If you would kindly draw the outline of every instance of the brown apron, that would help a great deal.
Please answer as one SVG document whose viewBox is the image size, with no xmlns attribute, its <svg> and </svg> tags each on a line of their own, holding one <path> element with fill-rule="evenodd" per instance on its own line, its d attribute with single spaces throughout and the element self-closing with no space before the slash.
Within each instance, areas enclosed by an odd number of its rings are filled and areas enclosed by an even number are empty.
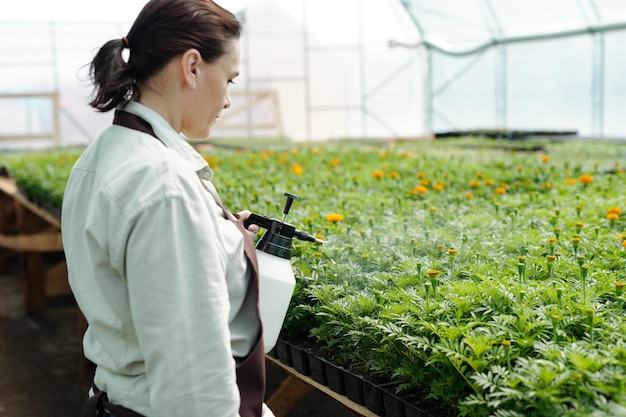
<svg viewBox="0 0 626 417">
<path fill-rule="evenodd" d="M 226 209 L 218 198 L 211 193 L 207 186 L 200 180 L 203 186 L 214 198 L 219 207 L 223 210 L 225 218 L 230 220 L 234 223 L 244 236 L 244 251 L 249 265 L 254 273 L 250 282 L 254 289 L 257 301 L 257 315 L 259 319 L 259 333 L 256 344 L 249 354 L 243 358 L 237 358 L 236 377 L 241 400 L 239 412 L 240 417 L 261 417 L 265 392 L 265 359 L 260 316 L 258 312 L 258 295 L 259 281 L 258 267 L 254 245 L 241 224 L 237 222 L 235 216 Z M 139 414 L 127 408 L 109 402 L 106 393 L 99 390 L 93 385 L 94 395 L 88 399 L 83 412 L 83 417 L 95 417 L 98 410 L 106 409 L 115 417 L 144 417 Z M 128 112 L 116 110 L 113 123 L 119 125 L 146 133 L 158 139 L 149 123 L 140 117 Z"/>
</svg>

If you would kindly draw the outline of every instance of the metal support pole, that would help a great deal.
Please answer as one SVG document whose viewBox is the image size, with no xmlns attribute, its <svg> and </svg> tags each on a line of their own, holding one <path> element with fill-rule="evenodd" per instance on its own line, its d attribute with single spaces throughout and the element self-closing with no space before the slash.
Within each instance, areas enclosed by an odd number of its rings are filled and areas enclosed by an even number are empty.
<svg viewBox="0 0 626 417">
<path fill-rule="evenodd" d="M 592 132 L 598 137 L 604 137 L 604 112 L 605 96 L 604 92 L 605 86 L 605 48 L 604 35 L 601 33 L 595 33 L 593 36 L 593 46 L 592 53 L 593 57 L 592 91 Z"/>
</svg>

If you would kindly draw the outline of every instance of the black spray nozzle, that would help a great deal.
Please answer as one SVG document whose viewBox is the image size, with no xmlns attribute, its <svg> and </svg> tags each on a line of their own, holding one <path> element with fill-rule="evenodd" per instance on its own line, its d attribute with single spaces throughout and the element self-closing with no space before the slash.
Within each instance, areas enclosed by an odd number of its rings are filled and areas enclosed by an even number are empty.
<svg viewBox="0 0 626 417">
<path fill-rule="evenodd" d="M 280 235 L 286 238 L 290 238 L 295 237 L 299 240 L 323 244 L 323 241 L 305 232 L 295 229 L 292 225 L 264 216 L 252 212 L 249 217 L 244 222 L 244 227 L 248 228 L 251 224 L 255 224 L 267 230 L 271 233 Z"/>
<path fill-rule="evenodd" d="M 284 222 L 285 218 L 289 211 L 294 200 L 300 199 L 296 196 L 285 192 L 284 195 L 287 199 L 283 212 L 283 217 L 281 221 L 253 213 L 243 222 L 246 229 L 253 223 L 268 230 L 263 236 L 256 246 L 257 250 L 288 259 L 291 257 L 291 246 L 293 237 L 302 240 L 322 244 L 323 241 L 307 233 L 298 230 L 293 226 Z"/>
</svg>

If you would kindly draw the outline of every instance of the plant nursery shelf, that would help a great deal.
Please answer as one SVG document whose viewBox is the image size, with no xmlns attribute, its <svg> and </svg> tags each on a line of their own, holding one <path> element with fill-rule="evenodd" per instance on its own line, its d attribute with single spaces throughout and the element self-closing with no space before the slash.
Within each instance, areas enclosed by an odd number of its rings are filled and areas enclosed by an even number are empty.
<svg viewBox="0 0 626 417">
<path fill-rule="evenodd" d="M 27 314 L 41 315 L 45 312 L 46 297 L 58 295 L 68 294 L 70 290 L 67 281 L 67 269 L 64 259 L 51 267 L 45 268 L 42 257 L 43 253 L 62 253 L 63 249 L 61 238 L 61 223 L 59 217 L 29 200 L 18 188 L 14 180 L 8 177 L 0 177 L 0 268 L 7 268 L 7 260 L 17 254 L 21 257 L 22 276 L 24 283 L 24 304 Z"/>
<path fill-rule="evenodd" d="M 339 402 L 351 410 L 364 417 L 379 417 L 367 408 L 349 399 L 347 396 L 339 394 L 327 386 L 320 383 L 309 377 L 298 372 L 293 368 L 284 364 L 279 360 L 266 354 L 266 360 L 281 368 L 288 373 L 288 376 L 274 394 L 266 401 L 269 407 L 277 417 L 286 417 L 294 406 L 307 394 L 314 388 L 318 390 Z"/>
<path fill-rule="evenodd" d="M 455 415 L 450 408 L 443 407 L 439 404 L 421 404 L 410 398 L 404 398 L 394 393 L 394 383 L 375 383 L 373 378 L 360 375 L 353 365 L 345 368 L 321 356 L 314 349 L 306 348 L 279 338 L 275 348 L 266 355 L 267 360 L 286 371 L 289 375 L 267 401 L 268 406 L 272 409 L 277 417 L 287 416 L 289 412 L 308 392 L 314 388 L 334 399 L 359 415 L 367 417 L 383 416 L 388 417 L 446 417 Z"/>
</svg>

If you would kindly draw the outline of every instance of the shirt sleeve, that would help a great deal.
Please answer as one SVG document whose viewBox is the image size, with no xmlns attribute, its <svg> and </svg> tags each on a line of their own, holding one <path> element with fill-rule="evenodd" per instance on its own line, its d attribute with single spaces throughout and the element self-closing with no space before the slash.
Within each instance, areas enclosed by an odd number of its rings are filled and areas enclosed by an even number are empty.
<svg viewBox="0 0 626 417">
<path fill-rule="evenodd" d="M 223 220 L 211 216 L 207 207 L 200 207 L 178 196 L 163 200 L 143 210 L 136 220 L 127 242 L 126 257 L 126 270 L 129 300 L 133 322 L 140 347 L 145 359 L 146 373 L 150 390 L 150 403 L 156 417 L 187 416 L 212 416 L 237 417 L 240 399 L 236 383 L 235 364 L 232 356 L 228 323 L 229 301 L 226 279 L 226 258 L 220 245 L 216 222 Z"/>
</svg>

